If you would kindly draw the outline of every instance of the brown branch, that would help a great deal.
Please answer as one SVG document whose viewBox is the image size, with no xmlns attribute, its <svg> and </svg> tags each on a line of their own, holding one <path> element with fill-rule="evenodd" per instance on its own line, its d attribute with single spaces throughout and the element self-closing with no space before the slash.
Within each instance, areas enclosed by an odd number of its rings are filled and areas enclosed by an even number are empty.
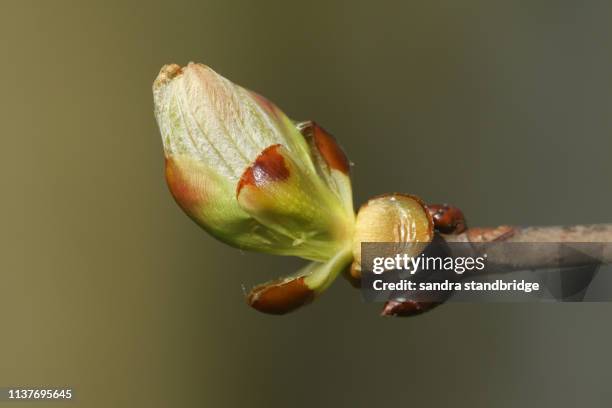
<svg viewBox="0 0 612 408">
<path fill-rule="evenodd" d="M 443 235 L 446 242 L 462 242 L 472 244 L 463 248 L 471 248 L 473 252 L 470 256 L 478 256 L 486 248 L 489 263 L 497 266 L 493 269 L 489 268 L 486 273 L 507 272 L 530 269 L 540 269 L 558 266 L 569 267 L 591 265 L 597 263 L 612 263 L 612 245 L 591 246 L 579 245 L 583 243 L 612 243 L 612 224 L 597 224 L 591 225 L 532 227 L 517 227 L 503 226 L 488 228 L 471 228 L 459 235 Z M 525 244 L 520 246 L 521 252 L 519 258 L 500 246 L 496 251 L 496 246 L 491 244 L 499 242 Z M 575 243 L 578 251 L 560 251 L 561 245 L 570 246 Z M 560 245 L 525 245 L 530 243 L 548 243 Z"/>
<path fill-rule="evenodd" d="M 452 256 L 464 256 L 477 257 L 487 253 L 487 267 L 480 275 L 530 270 L 534 270 L 558 267 L 580 267 L 612 263 L 612 246 L 603 243 L 612 243 L 612 224 L 535 227 L 518 227 L 504 226 L 484 228 L 471 228 L 457 235 L 445 234 L 439 235 L 445 242 L 450 243 L 449 249 Z M 385 305 L 381 314 L 385 316 L 411 316 L 428 311 L 444 302 L 421 302 L 409 300 L 403 301 L 390 300 Z M 501 245 L 497 246 L 496 243 L 517 243 L 520 250 L 520 256 L 508 250 L 508 246 Z M 572 249 L 572 244 L 577 244 L 575 251 L 561 250 L 564 245 Z M 551 245 L 526 245 L 531 243 L 551 243 Z M 580 245 L 580 243 L 599 243 L 603 245 Z M 452 243 L 465 243 L 469 245 L 452 245 Z"/>
<path fill-rule="evenodd" d="M 448 242 L 490 242 L 495 241 L 518 242 L 526 242 L 530 243 L 539 242 L 612 242 L 612 224 L 595 224 L 593 225 L 557 226 L 517 227 L 503 226 L 488 228 L 471 228 L 461 234 L 455 235 L 443 235 Z"/>
</svg>

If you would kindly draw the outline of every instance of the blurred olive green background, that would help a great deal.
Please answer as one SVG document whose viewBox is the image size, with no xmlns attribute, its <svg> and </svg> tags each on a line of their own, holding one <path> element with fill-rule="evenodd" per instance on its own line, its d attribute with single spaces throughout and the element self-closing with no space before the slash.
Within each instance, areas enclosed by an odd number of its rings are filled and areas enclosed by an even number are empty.
<svg viewBox="0 0 612 408">
<path fill-rule="evenodd" d="M 216 242 L 189 220 L 174 203 L 164 184 L 161 143 L 152 111 L 151 84 L 163 63 L 205 62 L 230 79 L 270 97 L 295 119 L 315 119 L 337 136 L 353 162 L 356 203 L 390 190 L 418 194 L 428 202 L 449 201 L 462 207 L 472 225 L 609 223 L 612 200 L 612 48 L 612 7 L 609 2 L 537 1 L 411 1 L 349 2 L 227 1 L 104 2 L 3 2 L 0 22 L 2 88 L 1 107 L 3 145 L 0 255 L 0 386 L 71 386 L 78 399 L 65 406 L 100 407 L 209 407 L 424 406 L 485 407 L 611 406 L 610 378 L 612 330 L 611 304 L 448 305 L 415 319 L 379 319 L 379 305 L 362 304 L 359 293 L 340 280 L 319 301 L 292 315 L 271 318 L 246 307 L 242 288 L 295 270 L 300 261 L 240 252 Z"/>
</svg>

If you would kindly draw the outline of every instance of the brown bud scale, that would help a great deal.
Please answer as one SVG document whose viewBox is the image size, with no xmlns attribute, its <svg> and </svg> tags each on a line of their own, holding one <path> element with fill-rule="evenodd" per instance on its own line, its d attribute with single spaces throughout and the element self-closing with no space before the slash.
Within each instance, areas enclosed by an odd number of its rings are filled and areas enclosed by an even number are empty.
<svg viewBox="0 0 612 408">
<path fill-rule="evenodd" d="M 294 310 L 310 302 L 314 299 L 314 291 L 307 287 L 303 277 L 272 282 L 256 286 L 250 293 L 247 298 L 247 303 L 254 308 L 264 313 L 281 315 Z"/>
<path fill-rule="evenodd" d="M 457 207 L 447 204 L 429 204 L 427 208 L 433 220 L 435 229 L 444 234 L 458 234 L 464 232 L 467 227 L 466 221 L 462 211 Z"/>
<path fill-rule="evenodd" d="M 299 129 L 304 136 L 313 140 L 315 146 L 329 167 L 348 175 L 350 171 L 350 164 L 346 155 L 333 136 L 322 127 L 312 120 L 301 124 L 300 129 Z"/>
<path fill-rule="evenodd" d="M 251 166 L 245 170 L 238 183 L 237 188 L 237 194 L 239 194 L 242 188 L 247 185 L 256 186 L 275 181 L 281 181 L 287 179 L 290 174 L 289 168 L 285 165 L 285 160 L 278 150 L 282 145 L 276 144 L 264 149 Z"/>
</svg>

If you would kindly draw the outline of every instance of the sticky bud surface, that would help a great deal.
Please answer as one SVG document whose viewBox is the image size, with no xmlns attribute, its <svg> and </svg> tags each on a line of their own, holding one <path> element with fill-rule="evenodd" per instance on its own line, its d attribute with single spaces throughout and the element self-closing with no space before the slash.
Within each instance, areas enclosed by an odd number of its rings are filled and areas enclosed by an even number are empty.
<svg viewBox="0 0 612 408">
<path fill-rule="evenodd" d="M 361 243 L 366 242 L 393 242 L 397 243 L 392 252 L 397 253 L 405 253 L 411 256 L 417 256 L 422 250 L 425 244 L 432 240 L 434 232 L 434 225 L 430 214 L 423 202 L 418 197 L 397 193 L 375 197 L 362 206 L 357 214 L 353 244 L 353 252 L 354 260 L 351 270 L 351 275 L 356 278 L 360 276 L 361 266 Z"/>
</svg>

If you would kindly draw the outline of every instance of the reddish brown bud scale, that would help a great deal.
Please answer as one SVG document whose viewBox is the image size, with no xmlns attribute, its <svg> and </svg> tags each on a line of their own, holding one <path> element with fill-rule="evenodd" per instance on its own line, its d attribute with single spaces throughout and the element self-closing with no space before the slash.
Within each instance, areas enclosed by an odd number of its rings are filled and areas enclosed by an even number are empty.
<svg viewBox="0 0 612 408">
<path fill-rule="evenodd" d="M 316 146 L 330 167 L 340 171 L 345 174 L 349 174 L 350 168 L 350 164 L 346 156 L 333 137 L 322 128 L 315 124 L 314 133 L 314 138 Z"/>
<path fill-rule="evenodd" d="M 466 230 L 467 226 L 464 215 L 460 209 L 454 206 L 447 204 L 432 204 L 426 206 L 434 222 L 435 229 L 444 234 L 458 234 L 463 232 Z"/>
<path fill-rule="evenodd" d="M 274 181 L 281 181 L 287 179 L 290 174 L 289 168 L 285 165 L 285 160 L 278 150 L 282 145 L 276 144 L 264 149 L 260 155 L 256 159 L 254 163 L 244 172 L 239 181 L 237 187 L 237 196 L 243 187 L 247 185 L 257 186 L 263 184 Z"/>
<path fill-rule="evenodd" d="M 386 302 L 384 307 L 381 313 L 381 316 L 388 316 L 407 317 L 417 315 L 425 312 L 439 305 L 441 303 L 433 302 L 420 302 L 412 300 L 399 301 L 391 300 Z"/>
<path fill-rule="evenodd" d="M 334 137 L 328 132 L 314 121 L 310 121 L 302 124 L 300 130 L 304 136 L 312 138 L 315 146 L 330 168 L 338 170 L 348 175 L 350 171 L 350 163 L 345 153 L 337 143 Z"/>
<path fill-rule="evenodd" d="M 307 287 L 303 277 L 293 279 L 271 282 L 257 286 L 250 293 L 247 298 L 247 303 L 254 308 L 264 313 L 280 315 L 294 310 L 310 302 L 314 299 L 314 291 Z"/>
</svg>

